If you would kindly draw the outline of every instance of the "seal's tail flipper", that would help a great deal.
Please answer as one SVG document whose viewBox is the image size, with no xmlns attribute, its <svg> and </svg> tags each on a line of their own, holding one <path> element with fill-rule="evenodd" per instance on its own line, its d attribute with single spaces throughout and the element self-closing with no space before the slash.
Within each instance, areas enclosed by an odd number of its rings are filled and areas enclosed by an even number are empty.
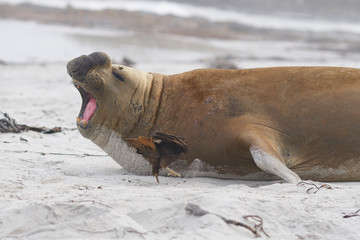
<svg viewBox="0 0 360 240">
<path fill-rule="evenodd" d="M 300 177 L 294 172 L 287 167 L 286 166 L 281 160 L 274 156 L 272 154 L 265 151 L 261 148 L 255 145 L 254 145 L 250 147 L 250 151 L 255 163 L 259 168 L 268 173 L 270 173 L 278 176 L 286 181 L 286 182 L 291 183 L 297 183 L 301 181 Z"/>
</svg>

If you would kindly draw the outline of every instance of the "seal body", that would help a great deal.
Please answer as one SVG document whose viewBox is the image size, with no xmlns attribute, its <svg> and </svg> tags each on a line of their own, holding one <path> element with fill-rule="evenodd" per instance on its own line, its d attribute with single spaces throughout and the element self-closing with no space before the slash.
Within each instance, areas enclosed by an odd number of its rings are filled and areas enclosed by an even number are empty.
<svg viewBox="0 0 360 240">
<path fill-rule="evenodd" d="M 92 140 L 128 170 L 139 173 L 137 166 L 147 164 L 145 160 L 130 158 L 127 153 L 131 149 L 123 140 L 128 137 L 149 136 L 155 132 L 162 132 L 184 137 L 189 152 L 170 165 L 179 172 L 205 176 L 232 177 L 254 180 L 265 180 L 281 178 L 289 182 L 299 182 L 300 178 L 322 181 L 360 181 L 360 112 L 358 108 L 360 101 L 360 69 L 329 67 L 289 67 L 230 70 L 202 69 L 169 76 L 158 74 L 145 73 L 137 70 L 111 64 L 110 58 L 101 52 L 104 59 L 107 64 L 95 64 L 88 70 L 81 70 L 80 78 L 71 73 L 75 68 L 84 68 L 75 64 L 80 58 L 74 60 L 68 64 L 68 71 L 78 85 L 94 96 L 97 102 L 97 108 L 87 127 L 78 123 L 79 130 L 86 137 Z M 97 78 L 103 86 L 97 96 L 93 83 Z M 119 160 L 127 155 L 129 160 Z M 119 74 L 124 82 L 117 80 Z M 117 74 L 113 74 L 115 67 Z"/>
</svg>

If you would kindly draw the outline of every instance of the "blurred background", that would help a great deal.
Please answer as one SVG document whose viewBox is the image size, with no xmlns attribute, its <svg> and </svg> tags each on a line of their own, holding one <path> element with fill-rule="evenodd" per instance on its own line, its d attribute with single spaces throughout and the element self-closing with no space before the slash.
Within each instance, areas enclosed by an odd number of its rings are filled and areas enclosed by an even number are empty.
<svg viewBox="0 0 360 240">
<path fill-rule="evenodd" d="M 318 65 L 358 67 L 360 62 L 360 1 L 351 0 L 177 0 L 65 0 L 0 0 L 0 65 L 23 64 L 63 64 L 75 57 L 97 51 L 107 52 L 116 63 L 123 63 L 148 71 L 170 74 L 186 71 L 197 68 L 244 68 L 299 65 Z"/>
</svg>

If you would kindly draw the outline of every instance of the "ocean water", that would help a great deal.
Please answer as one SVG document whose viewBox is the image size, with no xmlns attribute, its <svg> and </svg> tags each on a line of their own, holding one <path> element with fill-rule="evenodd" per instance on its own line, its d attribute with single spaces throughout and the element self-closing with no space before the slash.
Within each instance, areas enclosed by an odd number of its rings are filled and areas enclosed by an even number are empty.
<svg viewBox="0 0 360 240">
<path fill-rule="evenodd" d="M 2 34 L 0 41 L 0 61 L 12 63 L 48 63 L 57 62 L 64 63 L 77 56 L 97 51 L 107 52 L 114 60 L 119 61 L 125 56 L 133 60 L 137 63 L 136 67 L 149 71 L 165 73 L 176 73 L 198 68 L 204 68 L 209 67 L 211 59 L 218 57 L 227 57 L 241 68 L 305 65 L 339 66 L 358 67 L 360 60 L 360 45 L 356 43 L 360 36 L 360 26 L 355 22 L 324 20 L 312 20 L 295 16 L 256 14 L 211 6 L 202 6 L 176 2 L 135 0 L 131 1 L 119 0 L 90 0 L 86 1 L 82 0 L 0 0 L 0 3 L 18 4 L 26 2 L 46 6 L 65 8 L 70 5 L 75 8 L 98 10 L 108 8 L 121 9 L 131 11 L 141 11 L 161 15 L 169 14 L 182 17 L 199 17 L 214 21 L 229 21 L 260 29 L 274 29 L 299 33 L 305 36 L 316 32 L 318 38 L 325 38 L 324 42 L 320 41 L 315 42 L 298 40 L 298 41 L 283 39 L 277 41 L 264 39 L 251 40 L 234 40 L 204 39 L 192 37 L 169 35 L 164 34 L 146 35 L 138 32 L 124 31 L 117 29 L 102 29 L 71 27 L 58 25 L 42 24 L 30 21 L 0 20 L 0 27 Z"/>
<path fill-rule="evenodd" d="M 233 22 L 259 28 L 284 29 L 302 31 L 331 32 L 344 32 L 360 34 L 360 18 L 358 22 L 337 21 L 303 18 L 296 16 L 291 17 L 287 16 L 268 15 L 252 14 L 231 9 L 222 9 L 218 7 L 193 5 L 187 3 L 183 3 L 167 1 L 134 0 L 130 1 L 126 0 L 76 0 L 15 0 L 0 0 L 0 3 L 4 3 L 17 4 L 25 2 L 45 6 L 61 8 L 65 8 L 69 6 L 79 9 L 100 10 L 109 8 L 114 9 L 118 9 L 130 11 L 141 11 L 161 15 L 172 15 L 182 17 L 200 17 L 211 21 L 224 22 Z"/>
</svg>

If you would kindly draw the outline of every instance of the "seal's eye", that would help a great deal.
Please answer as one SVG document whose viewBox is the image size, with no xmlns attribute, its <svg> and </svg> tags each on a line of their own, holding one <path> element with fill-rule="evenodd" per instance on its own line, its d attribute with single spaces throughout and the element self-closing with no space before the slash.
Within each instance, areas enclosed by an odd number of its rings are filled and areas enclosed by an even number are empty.
<svg viewBox="0 0 360 240">
<path fill-rule="evenodd" d="M 115 72 L 113 72 L 113 74 L 116 78 L 116 79 L 120 81 L 125 82 L 125 81 L 122 75 L 119 74 Z"/>
<path fill-rule="evenodd" d="M 113 66 L 112 73 L 115 77 L 116 79 L 122 82 L 125 82 L 125 80 L 123 76 L 120 72 L 120 71 L 122 68 L 123 67 L 119 68 L 121 69 L 114 67 Z"/>
</svg>

